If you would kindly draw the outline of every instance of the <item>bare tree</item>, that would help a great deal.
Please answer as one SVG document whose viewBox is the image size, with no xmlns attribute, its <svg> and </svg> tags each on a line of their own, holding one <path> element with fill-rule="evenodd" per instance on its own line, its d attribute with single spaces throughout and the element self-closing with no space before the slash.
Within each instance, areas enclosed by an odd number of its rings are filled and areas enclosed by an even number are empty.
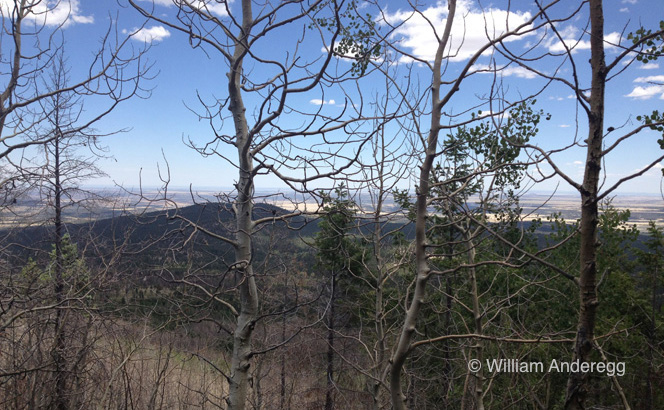
<svg viewBox="0 0 664 410">
<path fill-rule="evenodd" d="M 39 173 L 38 183 L 48 210 L 54 213 L 52 222 L 54 230 L 53 241 L 53 291 L 56 303 L 60 308 L 56 309 L 54 326 L 55 340 L 52 354 L 55 366 L 55 409 L 65 409 L 69 407 L 68 390 L 72 390 L 68 380 L 74 372 L 67 368 L 69 363 L 79 361 L 83 358 L 68 357 L 67 301 L 67 287 L 86 279 L 73 277 L 80 273 L 65 272 L 65 255 L 63 249 L 71 240 L 65 232 L 64 216 L 63 211 L 75 205 L 84 206 L 95 197 L 94 193 L 81 190 L 77 185 L 85 180 L 104 175 L 96 166 L 94 156 L 103 150 L 98 146 L 97 135 L 91 135 L 90 130 L 77 128 L 76 123 L 83 110 L 81 99 L 72 92 L 61 92 L 39 102 L 44 113 L 48 113 L 46 119 L 54 136 L 43 145 L 44 155 L 43 165 L 36 164 L 35 174 Z M 66 88 L 68 81 L 68 73 L 64 57 L 60 55 L 55 57 L 49 85 L 45 89 L 58 90 Z M 86 158 L 75 152 L 79 148 L 90 148 L 92 157 Z M 78 134 L 72 134 L 70 129 L 78 129 Z M 38 136 L 33 140 L 41 140 Z"/>
<path fill-rule="evenodd" d="M 63 56 L 66 48 L 66 27 L 77 19 L 68 2 L 27 1 L 4 1 L 0 7 L 2 26 L 0 38 L 3 49 L 0 100 L 0 158 L 5 172 L 0 183 L 5 199 L 2 205 L 4 227 L 10 227 L 12 212 L 20 217 L 25 210 L 16 203 L 16 187 L 24 188 L 28 198 L 40 200 L 44 212 L 24 218 L 23 223 L 42 224 L 44 214 L 53 225 L 54 232 L 49 242 L 53 244 L 53 252 L 44 257 L 37 245 L 40 227 L 29 228 L 34 236 L 28 240 L 29 249 L 21 249 L 26 243 L 2 243 L 7 262 L 3 267 L 0 325 L 3 334 L 11 335 L 6 342 L 20 358 L 2 369 L 8 387 L 18 377 L 28 376 L 35 388 L 25 401 L 31 405 L 62 409 L 81 405 L 90 385 L 80 377 L 90 367 L 87 358 L 91 347 L 97 340 L 95 317 L 77 314 L 87 309 L 92 296 L 105 275 L 102 268 L 94 274 L 75 242 L 66 235 L 64 210 L 80 199 L 76 183 L 100 173 L 91 160 L 75 152 L 77 148 L 98 149 L 95 135 L 90 134 L 91 127 L 112 112 L 118 104 L 138 94 L 145 96 L 149 94 L 143 87 L 150 68 L 144 61 L 145 47 L 137 50 L 127 45 L 131 37 L 119 37 L 111 23 L 101 38 L 100 43 L 83 75 L 72 81 Z M 82 101 L 91 96 L 99 97 L 97 110 L 83 110 Z M 28 229 L 24 225 L 8 231 L 7 239 L 11 242 L 19 236 L 18 229 Z M 20 389 L 16 387 L 13 406 L 20 407 Z"/>
<path fill-rule="evenodd" d="M 371 30 L 362 31 L 360 27 L 344 24 L 344 13 L 355 8 L 354 3 L 314 1 L 272 2 L 257 3 L 250 0 L 244 0 L 236 4 L 174 0 L 175 13 L 164 17 L 155 4 L 151 9 L 131 0 L 130 4 L 143 15 L 187 36 L 192 45 L 219 59 L 225 68 L 225 96 L 208 102 L 201 96 L 203 107 L 199 117 L 210 122 L 215 135 L 209 142 L 200 145 L 190 142 L 203 156 L 218 156 L 238 170 L 230 198 L 235 226 L 227 233 L 221 234 L 197 225 L 197 231 L 233 247 L 234 256 L 228 267 L 233 276 L 238 298 L 238 307 L 227 301 L 218 301 L 230 310 L 236 319 L 233 332 L 233 349 L 228 377 L 229 389 L 228 406 L 233 409 L 245 409 L 248 396 L 250 367 L 255 352 L 252 348 L 252 336 L 261 311 L 255 266 L 254 235 L 264 224 L 301 215 L 302 209 L 283 215 L 257 217 L 255 180 L 263 174 L 272 174 L 298 192 L 307 192 L 310 184 L 333 176 L 354 162 L 372 130 L 363 128 L 359 119 L 365 118 L 361 101 L 351 104 L 352 94 L 340 87 L 342 78 L 351 84 L 357 81 L 357 74 L 363 74 L 375 49 L 364 45 L 371 42 Z M 269 45 L 286 33 L 303 33 L 275 53 Z M 314 95 L 320 106 L 309 112 L 291 102 Z M 314 48 L 327 50 L 321 55 L 306 55 L 299 46 L 309 39 L 317 41 Z M 326 96 L 333 91 L 345 99 L 343 106 L 332 109 Z M 353 65 L 345 67 L 336 59 L 353 52 Z M 232 148 L 236 153 L 232 157 L 224 147 Z M 288 122 L 282 118 L 287 112 L 291 118 Z"/>
<path fill-rule="evenodd" d="M 367 388 L 372 397 L 372 409 L 384 408 L 387 402 L 387 388 L 386 379 L 388 371 L 389 348 L 394 335 L 395 323 L 389 320 L 390 312 L 389 304 L 394 303 L 389 294 L 389 290 L 399 285 L 394 282 L 394 276 L 410 261 L 409 252 L 402 249 L 404 245 L 400 243 L 400 239 L 405 237 L 404 213 L 396 207 L 389 208 L 389 199 L 397 190 L 397 186 L 405 180 L 412 161 L 411 155 L 403 155 L 408 138 L 406 133 L 398 132 L 392 134 L 386 129 L 388 124 L 376 124 L 379 131 L 372 141 L 370 155 L 363 161 L 366 184 L 361 191 L 369 197 L 368 202 L 360 202 L 361 214 L 358 232 L 369 245 L 362 258 L 364 276 L 356 279 L 364 281 L 374 294 L 373 307 L 373 326 L 364 338 L 358 337 L 363 349 L 369 356 L 369 367 L 360 371 L 367 376 Z M 391 86 L 391 79 L 385 78 L 386 92 L 376 109 L 381 113 L 388 114 L 390 101 L 399 101 L 399 91 L 406 90 Z"/>
<path fill-rule="evenodd" d="M 0 38 L 6 58 L 2 60 L 2 89 L 0 93 L 0 139 L 3 147 L 0 151 L 0 160 L 8 164 L 3 166 L 6 172 L 0 185 L 5 192 L 18 184 L 21 179 L 21 167 L 22 151 L 29 147 L 54 141 L 56 134 L 48 131 L 53 112 L 44 110 L 44 100 L 66 93 L 71 93 L 80 96 L 104 96 L 109 103 L 91 114 L 79 115 L 75 128 L 67 132 L 75 133 L 89 128 L 106 116 L 119 104 L 137 94 L 147 91 L 140 82 L 148 76 L 149 67 L 144 57 L 146 49 L 138 50 L 128 46 L 131 36 L 119 37 L 112 23 L 101 38 L 99 48 L 92 56 L 84 76 L 75 78 L 58 87 L 53 87 L 43 80 L 52 67 L 56 66 L 65 46 L 66 28 L 75 18 L 71 13 L 69 2 L 63 1 L 54 3 L 34 0 L 4 2 L 0 8 L 2 27 Z"/>
</svg>

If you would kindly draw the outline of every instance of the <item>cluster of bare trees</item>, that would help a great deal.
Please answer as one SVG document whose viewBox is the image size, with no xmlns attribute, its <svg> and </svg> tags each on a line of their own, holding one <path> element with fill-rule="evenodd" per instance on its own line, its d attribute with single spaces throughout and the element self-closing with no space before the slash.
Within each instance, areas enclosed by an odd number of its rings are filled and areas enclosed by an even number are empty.
<svg viewBox="0 0 664 410">
<path fill-rule="evenodd" d="M 146 49 L 132 48 L 129 37 L 119 37 L 114 24 L 110 20 L 96 51 L 71 74 L 65 28 L 77 20 L 70 3 L 38 1 L 7 1 L 0 5 L 2 57 L 2 90 L 0 98 L 0 128 L 2 172 L 0 184 L 3 233 L 1 290 L 0 294 L 1 406 L 5 408 L 84 408 L 103 396 L 99 388 L 114 368 L 119 369 L 126 358 L 112 343 L 107 349 L 97 349 L 106 339 L 108 323 L 99 315 L 99 293 L 108 289 L 118 275 L 117 261 L 122 243 L 105 247 L 88 233 L 70 231 L 65 224 L 65 215 L 80 214 L 100 198 L 80 188 L 80 183 L 103 173 L 94 165 L 97 158 L 105 153 L 98 139 L 104 135 L 93 128 L 121 103 L 137 95 L 148 96 L 144 88 L 150 69 L 145 60 Z M 95 99 L 95 110 L 83 109 L 88 99 Z M 96 254 L 94 262 L 87 259 Z"/>
<path fill-rule="evenodd" d="M 655 393 L 662 371 L 649 364 L 647 383 L 612 376 L 600 381 L 587 372 L 507 376 L 466 366 L 471 360 L 556 358 L 582 362 L 620 360 L 636 353 L 621 350 L 629 332 L 647 324 L 651 364 L 660 361 L 663 348 L 655 343 L 662 288 L 653 275 L 650 317 L 625 324 L 610 308 L 603 312 L 601 295 L 620 299 L 618 280 L 631 283 L 634 271 L 620 277 L 599 250 L 600 242 L 620 244 L 631 236 L 621 215 L 604 203 L 620 186 L 654 168 L 664 157 L 657 152 L 637 171 L 605 186 L 601 167 L 627 140 L 663 130 L 664 118 L 658 110 L 623 119 L 624 126 L 605 128 L 605 101 L 610 85 L 636 65 L 655 61 L 664 51 L 664 27 L 627 27 L 618 39 L 607 40 L 602 0 L 533 2 L 529 12 L 454 0 L 434 7 L 409 2 L 392 11 L 376 1 L 298 0 L 275 2 L 202 0 L 126 1 L 139 15 L 187 38 L 218 70 L 213 98 L 199 92 L 199 118 L 210 122 L 210 139 L 187 141 L 191 149 L 234 166 L 233 191 L 219 194 L 217 204 L 193 195 L 195 211 L 176 207 L 131 226 L 125 219 L 112 222 L 103 236 L 94 224 L 68 233 L 67 208 L 85 206 L 93 196 L 78 189 L 80 181 L 100 174 L 94 159 L 104 154 L 98 138 L 116 131 L 97 132 L 92 128 L 124 100 L 145 95 L 151 67 L 144 62 L 147 49 L 134 50 L 111 24 L 82 79 L 69 74 L 63 21 L 53 25 L 48 18 L 61 3 L 16 0 L 2 3 L 3 88 L 0 98 L 2 225 L 6 229 L 0 280 L 0 405 L 9 408 L 397 408 L 586 408 L 588 403 L 629 405 L 636 397 L 622 386 L 647 386 L 645 405 L 655 408 L 664 399 Z M 553 220 L 556 232 L 543 240 L 519 204 L 519 196 L 537 183 L 556 178 L 580 193 L 578 226 Z M 550 116 L 537 98 L 554 86 L 567 89 L 577 112 L 577 132 L 555 147 L 537 141 Z M 573 149 L 586 154 L 581 181 L 566 172 L 559 159 Z M 479 15 L 485 29 L 478 45 L 458 36 L 459 28 Z M 289 194 L 261 195 L 255 185 L 265 176 L 281 181 Z M 418 24 L 432 49 L 421 50 L 404 31 Z M 36 196 L 46 205 L 26 218 L 21 199 Z M 81 107 L 87 97 L 106 97 L 107 105 L 92 114 Z M 536 87 L 515 90 L 509 79 L 514 71 L 528 77 Z M 156 235 L 132 239 L 132 228 L 153 225 Z M 24 232 L 45 232 L 45 247 L 21 237 Z M 585 21 L 585 28 L 573 39 L 561 27 Z M 167 184 L 160 197 L 139 199 L 171 205 Z M 46 220 L 46 232 L 25 225 Z M 314 217 L 322 218 L 318 232 L 311 235 Z"/>
</svg>

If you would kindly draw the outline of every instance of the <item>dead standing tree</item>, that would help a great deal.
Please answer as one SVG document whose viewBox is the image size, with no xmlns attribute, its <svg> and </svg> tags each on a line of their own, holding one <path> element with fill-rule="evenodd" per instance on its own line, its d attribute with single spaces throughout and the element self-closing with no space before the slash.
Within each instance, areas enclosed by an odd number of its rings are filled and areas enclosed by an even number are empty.
<svg viewBox="0 0 664 410">
<path fill-rule="evenodd" d="M 43 87 L 45 77 L 58 62 L 58 58 L 65 47 L 66 27 L 80 21 L 90 22 L 90 17 L 74 15 L 75 10 L 68 1 L 51 2 L 32 0 L 4 1 L 0 6 L 2 30 L 0 39 L 5 57 L 1 60 L 0 89 L 0 160 L 6 173 L 0 180 L 0 189 L 7 191 L 11 187 L 18 185 L 22 178 L 21 165 L 22 151 L 27 148 L 53 141 L 56 134 L 42 131 L 49 129 L 49 117 L 54 113 L 42 110 L 41 102 L 61 94 L 72 93 L 82 97 L 106 97 L 108 103 L 100 109 L 79 117 L 75 129 L 68 131 L 73 134 L 89 128 L 113 111 L 118 104 L 146 90 L 141 88 L 140 82 L 148 77 L 149 67 L 145 60 L 146 48 L 134 49 L 128 46 L 131 36 L 118 37 L 113 24 L 109 24 L 107 31 L 101 36 L 99 46 L 81 75 L 72 76 L 71 81 L 60 87 Z"/>
<path fill-rule="evenodd" d="M 6 342 L 19 355 L 25 355 L 23 360 L 10 361 L 12 366 L 2 371 L 7 385 L 20 384 L 15 378 L 28 376 L 32 380 L 39 380 L 38 371 L 51 367 L 51 361 L 42 359 L 33 346 L 49 345 L 38 338 L 35 344 L 22 351 L 21 331 L 32 324 L 37 332 L 47 335 L 52 312 L 56 315 L 56 341 L 52 353 L 56 387 L 42 395 L 36 387 L 28 400 L 52 400 L 49 405 L 54 408 L 66 408 L 68 400 L 77 394 L 67 390 L 67 372 L 77 373 L 75 363 L 65 363 L 63 320 L 69 307 L 78 303 L 82 306 L 91 293 L 91 285 L 79 268 L 70 270 L 72 286 L 67 287 L 63 279 L 66 269 L 70 269 L 67 252 L 72 248 L 63 243 L 63 226 L 62 209 L 67 201 L 62 198 L 69 186 L 67 180 L 83 178 L 90 168 L 80 169 L 80 162 L 64 159 L 63 151 L 69 137 L 85 135 L 89 128 L 113 111 L 118 104 L 144 91 L 140 84 L 147 78 L 150 67 L 144 61 L 145 48 L 134 49 L 128 46 L 131 37 L 118 37 L 112 22 L 102 34 L 99 45 L 87 65 L 82 64 L 80 73 L 64 81 L 67 69 L 62 58 L 66 45 L 66 28 L 72 24 L 92 21 L 91 17 L 81 15 L 76 4 L 67 1 L 51 2 L 31 0 L 1 2 L 0 9 L 1 25 L 0 40 L 3 50 L 0 73 L 0 159 L 4 173 L 0 179 L 0 186 L 4 199 L 1 207 L 11 215 L 16 197 L 15 188 L 49 187 L 48 179 L 54 183 L 50 206 L 55 216 L 55 277 L 52 293 L 42 279 L 30 277 L 29 273 L 38 270 L 34 263 L 25 264 L 25 254 L 17 255 L 3 248 L 9 262 L 3 265 L 3 280 L 0 286 L 0 331 L 13 336 Z M 72 109 L 72 101 L 98 96 L 96 110 Z M 11 226 L 12 221 L 2 219 L 3 226 Z M 48 383 L 38 383 L 41 389 Z"/>
<path fill-rule="evenodd" d="M 254 235 L 262 225 L 302 214 L 300 209 L 289 214 L 255 218 L 255 179 L 261 175 L 272 174 L 297 192 L 307 192 L 307 184 L 330 177 L 352 166 L 367 138 L 363 135 L 374 131 L 362 129 L 361 121 L 363 117 L 361 99 L 350 105 L 351 95 L 341 88 L 341 78 L 353 82 L 365 71 L 368 59 L 375 55 L 377 49 L 371 46 L 371 29 L 363 32 L 357 25 L 343 26 L 344 13 L 355 11 L 354 2 L 321 1 L 257 2 L 245 0 L 236 3 L 178 0 L 172 2 L 176 12 L 166 17 L 154 6 L 149 9 L 134 1 L 128 0 L 130 4 L 143 15 L 187 36 L 193 46 L 221 58 L 225 67 L 226 96 L 207 105 L 200 96 L 203 107 L 200 117 L 209 121 L 215 135 L 213 140 L 201 146 L 191 143 L 203 156 L 217 155 L 237 169 L 232 204 L 235 225 L 230 234 L 220 234 L 199 225 L 196 230 L 210 237 L 228 244 L 234 249 L 234 261 L 228 264 L 234 274 L 239 306 L 219 300 L 236 318 L 230 369 L 227 378 L 229 385 L 228 407 L 232 409 L 244 409 L 247 401 L 251 360 L 255 353 L 252 349 L 252 335 L 259 317 L 259 290 L 254 269 Z M 334 87 L 347 100 L 343 107 L 336 107 L 337 113 L 330 115 L 325 95 Z M 319 102 L 319 107 L 309 112 L 293 105 L 313 95 Z M 353 65 L 347 68 L 335 58 L 352 53 Z M 231 147 L 236 155 L 229 155 L 224 147 Z M 287 113 L 292 121 L 283 120 Z M 304 49 L 316 51 L 307 55 Z"/>
</svg>

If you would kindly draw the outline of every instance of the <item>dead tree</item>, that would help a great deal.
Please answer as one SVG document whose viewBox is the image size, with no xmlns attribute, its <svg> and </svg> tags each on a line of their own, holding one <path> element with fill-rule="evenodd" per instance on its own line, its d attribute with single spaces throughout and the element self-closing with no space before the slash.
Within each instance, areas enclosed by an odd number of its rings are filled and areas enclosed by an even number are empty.
<svg viewBox="0 0 664 410">
<path fill-rule="evenodd" d="M 66 45 L 66 27 L 74 21 L 68 1 L 49 3 L 38 1 L 16 1 L 4 2 L 0 9 L 2 20 L 2 33 L 0 37 L 7 58 L 2 60 L 2 88 L 0 92 L 0 137 L 3 147 L 0 151 L 0 159 L 6 172 L 1 182 L 2 189 L 6 191 L 19 185 L 22 176 L 20 170 L 23 150 L 29 147 L 43 144 L 54 140 L 56 134 L 46 132 L 52 112 L 45 112 L 40 108 L 43 101 L 61 94 L 72 93 L 82 97 L 95 95 L 106 97 L 108 104 L 96 112 L 79 117 L 76 126 L 79 131 L 89 128 L 111 112 L 117 105 L 138 93 L 145 93 L 138 83 L 147 77 L 149 67 L 144 60 L 145 49 L 131 50 L 128 44 L 132 37 L 118 38 L 111 24 L 102 38 L 98 49 L 92 56 L 85 76 L 72 78 L 67 84 L 57 88 L 43 86 L 51 68 L 58 64 L 58 59 Z"/>
<path fill-rule="evenodd" d="M 68 2 L 11 1 L 1 4 L 2 30 L 0 38 L 6 58 L 2 60 L 2 89 L 0 93 L 0 159 L 4 173 L 0 182 L 0 189 L 4 194 L 2 223 L 6 228 L 25 215 L 17 202 L 18 188 L 22 188 L 27 196 L 39 200 L 43 212 L 24 218 L 23 223 L 42 224 L 44 215 L 53 225 L 53 258 L 32 255 L 36 260 L 26 262 L 26 251 L 14 252 L 19 247 L 4 240 L 3 251 L 8 263 L 4 265 L 0 300 L 3 307 L 0 317 L 0 329 L 17 337 L 9 340 L 18 355 L 28 355 L 3 371 L 8 378 L 34 373 L 30 378 L 41 388 L 52 387 L 51 391 L 35 390 L 32 405 L 43 405 L 43 399 L 50 408 L 64 409 L 74 405 L 78 385 L 82 383 L 78 369 L 85 366 L 85 357 L 95 339 L 86 332 L 92 327 L 92 318 L 66 330 L 68 311 L 84 307 L 94 287 L 76 247 L 65 235 L 65 218 L 63 211 L 77 195 L 73 195 L 75 182 L 97 174 L 99 170 L 73 153 L 77 146 L 95 149 L 97 143 L 89 130 L 124 101 L 138 94 L 148 95 L 143 88 L 150 66 L 143 63 L 146 48 L 132 49 L 126 45 L 132 37 L 117 37 L 112 22 L 108 27 L 82 76 L 70 78 L 64 57 L 66 42 L 66 27 L 78 21 Z M 46 338 L 32 356 L 21 350 L 21 333 L 29 340 L 35 335 L 32 331 L 39 332 Z M 81 101 L 92 96 L 101 97 L 96 110 L 83 111 Z M 33 375 L 46 369 L 52 372 L 53 384 Z M 6 237 L 10 239 L 26 226 L 15 226 Z M 38 353 L 49 346 L 53 347 L 47 360 Z M 68 344 L 66 338 L 79 338 L 76 343 Z M 48 266 L 40 273 L 42 261 Z M 38 345 L 27 345 L 28 350 Z M 46 342 L 52 336 L 53 344 Z"/>
</svg>

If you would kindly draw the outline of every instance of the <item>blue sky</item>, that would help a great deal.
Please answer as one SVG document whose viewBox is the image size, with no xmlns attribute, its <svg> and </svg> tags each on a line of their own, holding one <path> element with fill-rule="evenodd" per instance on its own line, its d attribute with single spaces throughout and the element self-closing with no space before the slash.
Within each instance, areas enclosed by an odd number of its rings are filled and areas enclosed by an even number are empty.
<svg viewBox="0 0 664 410">
<path fill-rule="evenodd" d="M 214 187 L 220 190 L 233 184 L 236 171 L 218 158 L 204 158 L 184 145 L 183 140 L 208 141 L 212 135 L 209 126 L 187 108 L 199 109 L 197 90 L 204 99 L 225 96 L 226 67 L 218 56 L 211 52 L 207 55 L 200 49 L 192 49 L 186 37 L 156 22 L 147 22 L 123 0 L 85 1 L 68 0 L 73 14 L 63 28 L 73 78 L 90 58 L 111 19 L 116 22 L 119 36 L 133 33 L 132 45 L 138 49 L 148 42 L 152 44 L 147 56 L 154 65 L 155 78 L 145 84 L 152 89 L 149 98 L 127 101 L 96 127 L 105 132 L 127 127 L 131 130 L 104 139 L 113 157 L 99 162 L 110 178 L 87 182 L 92 185 L 108 185 L 116 183 L 129 187 L 137 187 L 140 173 L 144 186 L 159 185 L 158 166 L 163 172 L 166 158 L 170 167 L 171 184 L 175 186 Z M 607 95 L 607 127 L 613 126 L 620 132 L 637 124 L 634 116 L 664 109 L 664 61 L 648 64 L 633 64 L 618 78 L 610 82 Z M 575 121 L 577 107 L 569 89 L 553 83 L 538 98 L 537 107 L 552 115 L 551 120 L 542 125 L 537 141 L 542 147 L 551 148 L 568 144 L 577 132 L 583 140 L 585 119 L 581 113 L 579 125 Z M 606 40 L 615 43 L 640 25 L 657 29 L 660 20 L 664 20 L 664 7 L 660 0 L 606 0 L 605 5 Z M 620 147 L 607 160 L 605 165 L 607 184 L 644 166 L 661 153 L 655 133 L 643 132 Z M 455 39 L 464 39 L 450 65 L 448 74 L 452 75 L 485 40 L 484 18 L 477 1 L 460 1 L 459 25 L 454 28 Z M 412 17 L 391 39 L 400 40 L 399 47 L 417 58 L 430 59 L 435 46 L 431 26 Z M 580 69 L 582 83 L 588 84 L 588 45 L 583 33 L 586 22 L 585 11 L 576 18 L 559 25 L 558 29 L 570 44 L 575 44 L 574 58 Z M 483 12 L 492 14 L 496 32 L 506 20 L 515 25 L 532 14 L 532 1 L 512 2 L 512 14 L 504 11 L 506 1 L 482 2 Z M 512 95 L 525 95 L 543 84 L 542 79 L 517 66 L 509 66 L 498 75 Z M 478 74 L 465 84 L 449 109 L 461 111 L 477 103 L 477 95 L 485 94 L 493 75 Z M 324 100 L 323 111 L 329 113 L 341 110 L 346 97 L 336 89 L 323 94 L 313 92 L 296 100 L 306 110 L 316 109 Z M 641 178 L 624 186 L 620 192 L 660 193 L 661 164 Z M 571 176 L 580 180 L 585 154 L 584 150 L 577 148 L 558 155 L 555 160 Z M 263 51 L 277 55 L 297 37 L 302 34 L 300 27 L 262 45 Z M 420 10 L 440 29 L 446 16 L 445 3 L 431 2 Z M 406 2 L 381 2 L 388 20 L 395 22 L 406 20 L 411 11 L 399 8 Z M 376 76 L 359 83 L 368 94 L 379 92 L 382 81 Z M 169 16 L 175 11 L 168 0 L 157 0 L 154 8 L 158 15 Z M 512 50 L 524 49 L 540 37 L 538 33 L 508 44 Z M 558 41 L 550 36 L 539 46 L 553 52 L 561 49 Z M 560 60 L 552 58 L 533 63 L 549 75 L 555 67 L 550 62 Z M 257 181 L 258 188 L 270 188 L 278 185 L 276 178 L 266 177 Z M 321 54 L 320 43 L 304 43 L 307 55 Z M 424 67 L 415 63 L 412 79 L 419 75 L 424 83 L 428 78 Z M 551 191 L 558 183 L 555 179 L 534 187 L 538 191 Z M 564 1 L 555 11 L 561 14 L 576 5 L 576 1 Z M 491 61 L 490 56 L 482 56 L 474 69 L 488 68 Z M 607 45 L 607 60 L 616 55 L 619 48 Z M 563 65 L 559 74 L 569 76 L 569 65 Z M 239 1 L 229 3 L 231 10 L 237 10 Z M 93 111 L 96 102 L 92 101 L 85 106 Z M 570 191 L 562 181 L 559 190 Z M 221 8 L 214 11 L 221 17 L 225 12 Z M 402 56 L 404 68 L 410 61 Z M 141 2 L 148 8 L 151 2 Z M 376 12 L 368 6 L 366 12 Z M 135 33 L 143 24 L 145 29 Z"/>
</svg>

